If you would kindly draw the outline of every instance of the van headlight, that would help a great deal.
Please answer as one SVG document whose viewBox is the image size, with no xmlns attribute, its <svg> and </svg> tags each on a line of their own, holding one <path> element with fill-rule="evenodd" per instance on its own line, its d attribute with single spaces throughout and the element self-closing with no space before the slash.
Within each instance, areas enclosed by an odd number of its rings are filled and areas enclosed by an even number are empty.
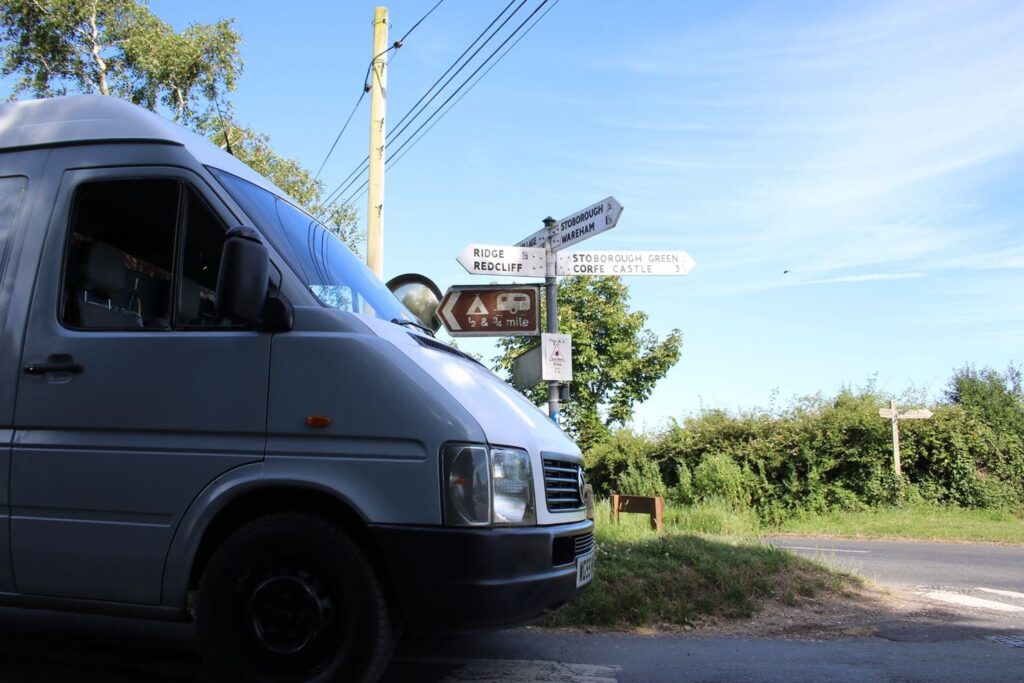
<svg viewBox="0 0 1024 683">
<path fill-rule="evenodd" d="M 458 526 L 513 525 L 527 525 L 536 523 L 536 512 L 533 491 L 532 469 L 529 454 L 521 449 L 492 448 L 476 445 L 450 444 L 442 451 L 442 491 L 444 502 L 444 524 Z"/>
<path fill-rule="evenodd" d="M 493 489 L 493 509 L 492 520 L 494 524 L 511 524 L 518 525 L 535 524 L 536 518 L 533 490 L 532 469 L 529 455 L 526 451 L 492 447 L 490 454 Z"/>
</svg>

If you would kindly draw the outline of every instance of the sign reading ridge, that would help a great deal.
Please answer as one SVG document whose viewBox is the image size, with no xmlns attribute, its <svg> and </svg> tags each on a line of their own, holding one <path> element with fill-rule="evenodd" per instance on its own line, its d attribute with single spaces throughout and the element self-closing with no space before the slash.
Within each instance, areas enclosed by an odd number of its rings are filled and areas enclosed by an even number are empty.
<svg viewBox="0 0 1024 683">
<path fill-rule="evenodd" d="M 545 249 L 502 245 L 470 244 L 457 256 L 457 261 L 471 274 L 545 277 Z"/>
</svg>

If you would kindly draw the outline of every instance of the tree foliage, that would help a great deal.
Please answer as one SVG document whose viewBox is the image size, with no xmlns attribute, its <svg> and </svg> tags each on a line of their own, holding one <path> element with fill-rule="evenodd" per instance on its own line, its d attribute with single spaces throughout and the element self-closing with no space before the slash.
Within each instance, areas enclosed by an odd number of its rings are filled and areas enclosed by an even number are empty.
<svg viewBox="0 0 1024 683">
<path fill-rule="evenodd" d="M 962 406 L 965 411 L 1001 431 L 1008 431 L 1024 437 L 1024 385 L 1020 368 L 1010 364 L 1004 374 L 990 368 L 979 369 L 969 364 L 956 371 L 947 386 L 945 397 L 951 403 Z"/>
<path fill-rule="evenodd" d="M 764 411 L 755 410 L 736 415 L 712 409 L 690 417 L 660 433 L 648 435 L 616 432 L 610 442 L 586 452 L 588 473 L 598 492 L 613 493 L 626 486 L 636 489 L 635 474 L 651 472 L 638 461 L 656 463 L 658 470 L 651 478 L 651 487 L 665 486 L 671 499 L 686 502 L 714 499 L 752 508 L 764 519 L 773 523 L 805 511 L 855 510 L 884 505 L 894 501 L 890 422 L 877 414 L 891 399 L 871 386 L 858 390 L 845 389 L 832 397 L 818 395 L 794 400 L 787 409 Z M 932 405 L 932 419 L 903 421 L 900 425 L 903 482 L 908 500 L 977 508 L 1024 509 L 1024 445 L 1019 376 L 1013 365 L 1005 374 L 966 366 L 955 374 L 946 393 L 951 402 Z"/>
<path fill-rule="evenodd" d="M 324 204 L 325 188 L 295 161 L 276 154 L 268 137 L 237 122 L 227 96 L 235 90 L 243 65 L 239 50 L 241 35 L 234 30 L 232 18 L 208 24 L 194 23 L 179 32 L 155 15 L 144 0 L 0 0 L 0 33 L 3 76 L 18 75 L 10 97 L 26 95 L 44 97 L 77 93 L 90 93 L 115 96 L 162 113 L 204 135 L 231 152 L 272 181 L 325 223 L 354 249 L 358 246 L 353 207 Z"/>
<path fill-rule="evenodd" d="M 233 28 L 233 20 L 221 20 L 213 24 L 192 24 L 180 33 L 154 15 L 145 3 L 134 0 L 2 0 L 0 25 L 4 43 L 3 75 L 21 74 L 12 91 L 15 96 L 27 93 L 42 97 L 79 92 L 113 95 L 154 110 L 161 104 L 171 111 L 176 122 L 189 123 L 223 95 L 234 90 L 242 65 L 238 49 L 241 37 Z"/>
<path fill-rule="evenodd" d="M 563 279 L 558 286 L 559 331 L 572 335 L 573 378 L 570 401 L 561 410 L 568 431 L 584 449 L 606 438 L 612 426 L 625 424 L 632 417 L 634 405 L 648 397 L 656 384 L 678 360 L 681 352 L 682 334 L 675 329 L 662 340 L 644 327 L 648 316 L 643 311 L 629 311 L 629 288 L 616 277 L 574 277 Z M 511 372 L 513 359 L 536 343 L 535 339 L 524 337 L 504 337 L 498 342 L 503 354 L 495 360 L 498 369 Z M 539 385 L 529 393 L 537 404 L 546 400 L 546 385 Z"/>
</svg>

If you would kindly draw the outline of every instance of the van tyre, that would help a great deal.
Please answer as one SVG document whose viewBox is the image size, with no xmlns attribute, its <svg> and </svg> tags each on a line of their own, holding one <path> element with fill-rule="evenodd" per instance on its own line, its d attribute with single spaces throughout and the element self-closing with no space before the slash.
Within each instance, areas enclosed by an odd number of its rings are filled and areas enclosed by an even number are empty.
<svg viewBox="0 0 1024 683">
<path fill-rule="evenodd" d="M 388 664 L 394 639 L 393 627 L 383 587 L 365 553 L 343 531 L 317 515 L 302 513 L 279 513 L 250 522 L 227 538 L 214 554 L 201 577 L 195 619 L 200 650 L 218 681 L 257 683 L 320 683 L 377 681 Z"/>
</svg>

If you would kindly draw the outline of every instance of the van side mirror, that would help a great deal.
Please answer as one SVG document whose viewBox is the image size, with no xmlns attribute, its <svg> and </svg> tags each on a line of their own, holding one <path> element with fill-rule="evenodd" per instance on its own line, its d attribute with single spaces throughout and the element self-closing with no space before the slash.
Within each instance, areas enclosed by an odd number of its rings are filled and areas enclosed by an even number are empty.
<svg viewBox="0 0 1024 683">
<path fill-rule="evenodd" d="M 386 283 L 386 286 L 415 317 L 420 323 L 435 332 L 440 328 L 441 323 L 435 314 L 442 297 L 440 290 L 434 282 L 425 276 L 414 273 L 409 273 L 394 277 Z"/>
<path fill-rule="evenodd" d="M 268 251 L 252 228 L 236 227 L 228 231 L 222 254 L 218 272 L 215 307 L 218 315 L 259 327 L 263 325 L 263 314 L 268 295 L 270 263 Z"/>
</svg>

